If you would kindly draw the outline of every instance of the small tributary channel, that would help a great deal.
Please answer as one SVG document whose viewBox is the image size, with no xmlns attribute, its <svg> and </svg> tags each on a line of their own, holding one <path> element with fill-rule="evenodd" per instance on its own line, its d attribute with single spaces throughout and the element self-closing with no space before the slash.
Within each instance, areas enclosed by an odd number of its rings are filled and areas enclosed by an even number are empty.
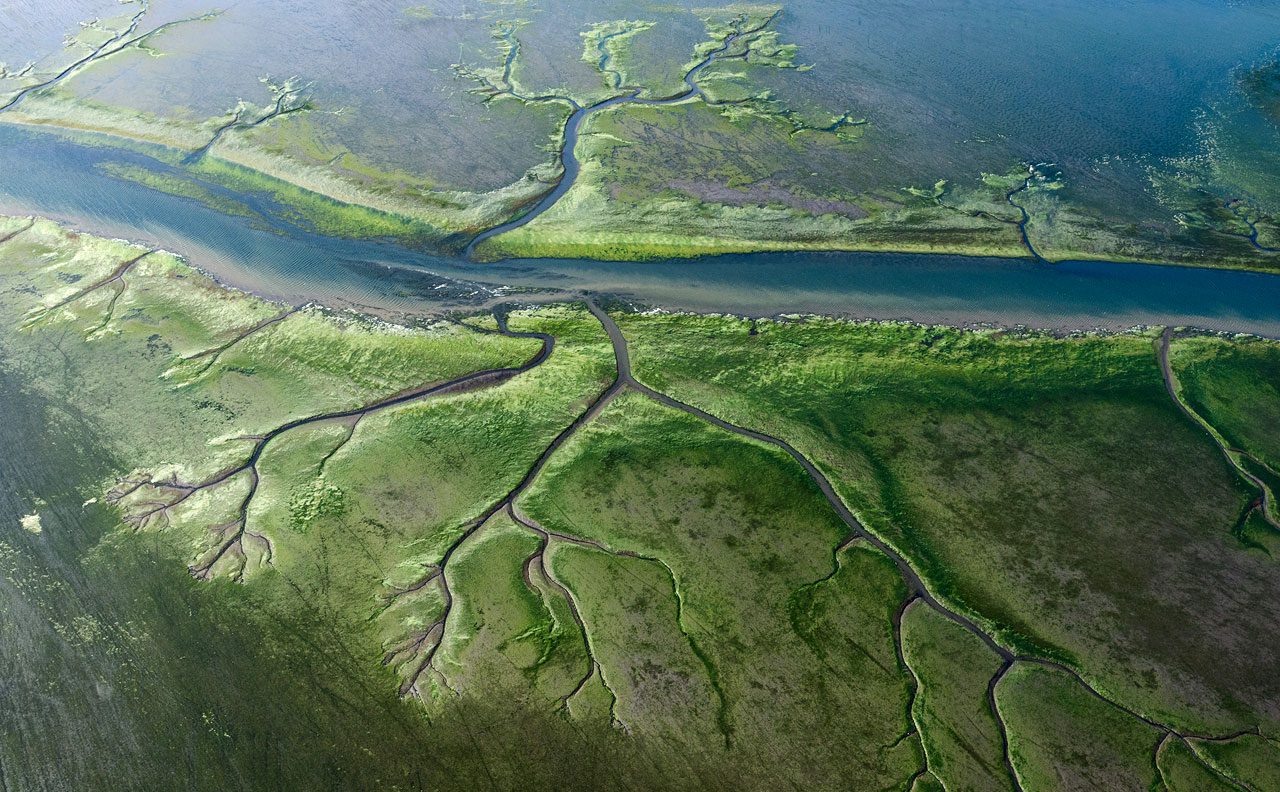
<svg viewBox="0 0 1280 792">
<path fill-rule="evenodd" d="M 760 316 L 810 312 L 879 319 L 903 319 L 950 324 L 988 323 L 1056 328 L 1125 327 L 1137 324 L 1171 324 L 1280 337 L 1280 276 L 1235 271 L 1099 262 L 1040 263 L 1031 261 L 934 255 L 819 253 L 735 255 L 701 259 L 619 263 L 587 260 L 518 260 L 487 264 L 417 252 L 395 244 L 337 239 L 306 232 L 286 223 L 229 216 L 201 204 L 112 178 L 95 166 L 104 161 L 136 161 L 151 168 L 157 163 L 140 155 L 76 145 L 57 136 L 0 124 L 0 213 L 52 215 L 88 232 L 133 239 L 178 252 L 229 284 L 281 299 L 409 312 L 473 306 L 502 297 L 565 292 L 617 295 L 656 307 Z M 266 200 L 236 193 L 235 199 L 251 203 Z"/>
</svg>

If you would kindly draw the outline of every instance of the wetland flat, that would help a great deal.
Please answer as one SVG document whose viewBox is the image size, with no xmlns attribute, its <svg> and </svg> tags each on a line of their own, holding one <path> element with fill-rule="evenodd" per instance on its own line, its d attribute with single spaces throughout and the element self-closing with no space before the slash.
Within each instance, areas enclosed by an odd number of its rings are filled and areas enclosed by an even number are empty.
<svg viewBox="0 0 1280 792">
<path fill-rule="evenodd" d="M 208 5 L 202 0 L 67 0 L 0 7 L 0 653 L 0 789 L 533 789 L 1280 790 L 1280 123 L 1280 11 L 1267 3 L 1097 2 L 678 4 L 466 1 Z"/>
</svg>

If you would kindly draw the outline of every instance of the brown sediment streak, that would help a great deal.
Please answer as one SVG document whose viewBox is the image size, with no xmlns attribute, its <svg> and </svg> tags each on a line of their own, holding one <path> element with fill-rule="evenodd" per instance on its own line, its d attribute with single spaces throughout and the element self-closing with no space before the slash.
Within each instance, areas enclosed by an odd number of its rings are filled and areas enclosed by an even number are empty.
<svg viewBox="0 0 1280 792">
<path fill-rule="evenodd" d="M 193 17 L 176 20 L 160 25 L 147 32 L 135 36 L 139 24 L 150 9 L 149 0 L 140 0 L 141 8 L 131 19 L 125 30 L 104 42 L 87 55 L 67 66 L 63 70 L 40 82 L 23 88 L 0 106 L 1 113 L 15 106 L 30 94 L 47 89 L 72 76 L 86 66 L 122 51 L 131 46 L 138 45 L 147 39 L 172 27 L 190 22 L 207 20 L 217 16 L 220 12 L 215 11 Z"/>
<path fill-rule="evenodd" d="M 628 550 L 616 549 L 598 540 L 547 529 L 530 517 L 522 513 L 514 503 L 507 507 L 513 519 L 542 538 L 543 542 L 536 556 L 545 576 L 557 586 L 569 602 L 576 621 L 588 644 L 589 640 L 586 626 L 567 588 L 552 577 L 544 561 L 547 547 L 552 539 L 611 555 L 618 558 L 638 560 L 656 564 L 663 568 L 672 584 L 671 594 L 675 599 L 677 628 L 690 646 L 691 651 L 707 672 L 708 682 L 717 697 L 717 726 L 728 748 L 732 747 L 734 730 L 730 721 L 728 697 L 719 683 L 719 672 L 710 657 L 685 625 L 685 603 L 674 570 L 661 558 Z M 590 664 L 587 673 L 565 699 L 570 699 L 578 693 L 595 673 L 600 673 L 601 681 L 608 687 L 603 675 L 603 669 L 588 646 Z M 611 694 L 616 704 L 616 694 L 610 689 Z"/>
<path fill-rule="evenodd" d="M 620 389 L 616 382 L 597 397 L 577 419 L 558 434 L 534 462 L 531 468 L 516 486 L 504 496 L 489 506 L 477 517 L 466 522 L 458 536 L 445 550 L 433 571 L 420 581 L 423 587 L 434 580 L 439 582 L 444 603 L 439 616 L 428 629 L 417 633 L 409 644 L 392 648 L 384 658 L 384 664 L 400 665 L 417 656 L 418 661 L 400 688 L 400 696 L 421 695 L 418 683 L 428 669 L 439 675 L 447 687 L 444 675 L 434 668 L 433 663 L 446 637 L 454 602 L 447 575 L 448 564 L 461 547 L 496 514 L 508 508 L 536 477 L 552 454 L 575 432 L 597 414 Z M 470 325 L 465 326 L 476 332 L 495 333 L 510 337 L 533 337 L 543 341 L 543 350 L 520 369 L 496 370 L 502 373 L 501 381 L 538 366 L 548 357 L 554 344 L 552 336 L 539 333 L 517 333 L 509 330 L 505 313 L 496 309 L 495 318 L 499 329 L 495 331 Z M 308 423 L 324 420 L 354 417 L 357 421 L 372 410 L 366 409 L 303 420 Z M 256 462 L 261 446 L 278 434 L 279 430 L 268 434 L 250 461 Z M 487 376 L 492 380 L 495 372 L 482 372 L 462 379 L 467 380 Z M 410 400 L 398 397 L 395 404 Z M 451 387 L 447 384 L 432 390 Z"/>
<path fill-rule="evenodd" d="M 676 625 L 689 645 L 690 649 L 703 665 L 708 677 L 708 681 L 717 697 L 718 702 L 717 713 L 717 725 L 724 739 L 726 750 L 733 747 L 733 728 L 730 717 L 730 707 L 728 699 L 719 681 L 719 673 L 709 654 L 703 648 L 684 624 L 685 603 L 674 571 L 666 562 L 657 557 L 638 556 L 636 557 L 656 563 L 664 568 L 671 581 L 672 590 L 676 603 Z"/>
<path fill-rule="evenodd" d="M 123 273 L 112 285 L 113 292 L 101 322 L 97 325 L 85 333 L 85 339 L 89 338 L 109 326 L 114 318 L 116 306 L 120 298 L 123 294 L 127 286 Z"/>
<path fill-rule="evenodd" d="M 569 692 L 559 698 L 559 707 L 567 711 L 573 700 L 586 686 L 593 677 L 597 677 L 610 696 L 610 715 L 612 723 L 628 731 L 627 726 L 617 717 L 616 710 L 618 699 L 616 693 L 606 679 L 603 668 L 596 656 L 589 631 L 576 600 L 569 588 L 555 576 L 546 560 L 552 534 L 533 521 L 518 512 L 513 504 L 508 504 L 506 510 L 511 519 L 536 534 L 539 540 L 538 548 L 526 561 L 524 568 L 525 583 L 533 590 L 537 590 L 530 573 L 530 567 L 536 565 L 540 575 L 566 602 L 573 620 L 582 637 L 587 662 L 585 672 Z M 574 542 L 580 544 L 588 544 L 584 542 Z"/>
<path fill-rule="evenodd" d="M 302 309 L 295 306 L 287 309 L 244 330 L 237 333 L 233 338 L 222 344 L 184 357 L 182 362 L 189 362 L 207 358 L 201 367 L 191 378 L 198 377 L 208 371 L 220 358 L 224 352 L 253 335 L 280 322 Z"/>
<path fill-rule="evenodd" d="M 286 101 L 295 98 L 304 89 L 288 89 L 281 92 L 271 108 L 252 121 L 246 121 L 243 117 L 243 105 L 234 112 L 230 120 L 216 129 L 211 137 L 204 145 L 188 154 L 183 160 L 183 164 L 192 164 L 203 158 L 222 138 L 225 134 L 238 129 L 253 129 L 277 118 L 294 113 L 308 111 L 310 107 L 305 99 L 298 104 L 285 107 Z"/>
<path fill-rule="evenodd" d="M 36 220 L 31 218 L 27 225 L 6 234 L 0 237 L 0 245 L 10 241 L 34 227 Z"/>
<path fill-rule="evenodd" d="M 84 66 L 100 58 L 124 48 L 133 42 L 120 43 L 135 32 L 142 19 L 149 11 L 149 2 L 142 0 L 141 8 L 131 19 L 125 30 L 105 41 L 86 56 L 74 62 L 61 71 L 45 81 L 29 86 L 21 90 L 3 104 L 0 104 L 0 112 L 7 110 L 17 104 L 30 93 L 48 88 L 73 74 Z"/>
<path fill-rule="evenodd" d="M 894 742 L 881 750 L 892 750 L 913 736 L 919 738 L 921 753 L 921 766 L 908 778 L 905 788 L 910 792 L 919 778 L 930 772 L 928 754 L 923 739 L 923 735 L 915 715 L 915 707 L 920 691 L 921 684 L 919 678 L 911 667 L 905 655 L 902 638 L 902 620 L 906 612 L 919 598 L 913 592 L 901 602 L 892 617 L 892 627 L 895 655 L 900 668 L 906 672 L 910 679 L 910 684 L 905 709 L 907 728 Z"/>
<path fill-rule="evenodd" d="M 383 663 L 417 661 L 401 688 L 401 695 L 417 694 L 419 680 L 427 670 L 439 674 L 432 664 L 446 635 L 454 603 L 445 568 L 460 547 L 498 512 L 506 510 L 515 521 L 539 535 L 540 547 L 524 566 L 525 582 L 533 588 L 529 568 L 535 562 L 544 578 L 564 596 L 587 645 L 588 671 L 564 699 L 565 706 L 596 675 L 613 698 L 611 714 L 618 701 L 592 648 L 586 624 L 571 593 L 547 569 L 544 555 L 552 538 L 621 556 L 661 563 L 672 581 L 680 630 L 706 665 L 722 704 L 720 724 L 729 742 L 724 695 L 716 686 L 713 668 L 683 624 L 683 602 L 674 571 L 660 559 L 624 550 L 614 550 L 601 542 L 544 528 L 519 512 L 515 502 L 531 485 L 556 451 L 621 393 L 629 389 L 734 434 L 784 451 L 806 471 L 850 532 L 832 553 L 838 571 L 840 551 L 857 541 L 866 541 L 894 562 L 907 585 L 908 596 L 895 616 L 895 650 L 904 665 L 899 623 L 906 607 L 919 600 L 978 638 L 1003 661 L 987 687 L 988 702 L 1001 733 L 1005 762 L 1015 789 L 1022 790 L 1010 758 L 1008 731 L 995 701 L 995 688 L 1016 662 L 1041 665 L 1068 674 L 1091 695 L 1167 735 L 1184 739 L 1224 741 L 1248 734 L 1262 736 L 1257 726 L 1224 736 L 1201 735 L 1172 728 L 1111 699 L 1093 687 L 1075 670 L 1056 660 L 1014 653 L 972 619 L 941 603 L 901 553 L 864 527 L 837 494 L 829 479 L 812 462 L 786 441 L 731 423 L 653 389 L 634 379 L 625 338 L 612 318 L 589 299 L 587 309 L 601 322 L 613 345 L 616 367 L 615 380 L 543 450 L 517 485 L 468 523 L 431 571 L 410 590 L 418 590 L 439 579 L 445 604 L 439 617 L 428 627 L 388 651 Z M 154 509 L 125 517 L 138 528 L 195 494 L 249 470 L 251 490 L 242 502 L 238 520 L 215 527 L 214 532 L 224 538 L 204 562 L 192 567 L 193 573 L 207 577 L 216 563 L 230 552 L 241 562 L 234 576 L 243 579 L 245 516 L 258 484 L 257 462 L 269 441 L 294 428 L 323 421 L 362 417 L 374 411 L 418 400 L 434 394 L 460 392 L 500 383 L 541 364 L 550 355 L 555 339 L 540 333 L 515 333 L 508 330 L 505 314 L 496 312 L 498 331 L 472 327 L 475 331 L 542 339 L 543 349 L 522 367 L 480 371 L 437 385 L 426 386 L 374 402 L 364 407 L 301 418 L 283 425 L 262 436 L 247 461 L 197 486 L 175 481 L 127 481 L 110 497 L 116 502 L 144 487 L 179 494 Z M 265 536 L 248 533 L 252 538 L 266 543 L 263 555 L 269 559 L 273 551 Z M 1161 357 L 1167 375 L 1167 333 Z"/>
<path fill-rule="evenodd" d="M 1160 755 L 1164 746 L 1173 735 L 1164 732 L 1157 740 L 1152 751 L 1152 766 L 1156 775 L 1156 781 L 1165 792 L 1172 792 L 1165 777 L 1164 773 L 1160 766 Z"/>
<path fill-rule="evenodd" d="M 573 150 L 581 127 L 588 117 L 598 111 L 620 105 L 669 106 L 700 98 L 710 106 L 735 105 L 752 101 L 713 102 L 705 93 L 698 81 L 700 74 L 714 63 L 726 58 L 745 57 L 746 52 L 739 55 L 726 55 L 732 47 L 744 39 L 762 32 L 776 21 L 781 14 L 779 9 L 758 25 L 744 28 L 749 18 L 744 14 L 738 17 L 720 43 L 686 71 L 682 79 L 686 89 L 676 94 L 660 98 L 641 98 L 642 87 L 621 85 L 618 90 L 623 92 L 585 106 L 570 97 L 555 95 L 527 96 L 517 92 L 510 82 L 511 61 L 520 47 L 513 31 L 508 40 L 511 47 L 504 70 L 505 85 L 498 85 L 473 69 L 460 66 L 455 69 L 459 76 L 475 81 L 481 86 L 475 91 L 483 96 L 486 103 L 503 96 L 527 102 L 557 102 L 567 104 L 571 110 L 563 125 L 556 157 L 562 173 L 551 191 L 520 216 L 490 228 L 473 237 L 462 253 L 469 258 L 481 242 L 525 225 L 557 204 L 576 178 L 580 167 Z M 847 114 L 834 124 L 833 129 L 843 125 Z M 863 122 L 849 122 L 851 126 Z"/>
<path fill-rule="evenodd" d="M 449 561 L 457 551 L 475 532 L 495 515 L 511 506 L 536 478 L 552 455 L 575 433 L 594 418 L 621 390 L 622 383 L 616 381 L 594 399 L 586 409 L 567 427 L 558 434 L 536 459 L 523 478 L 508 493 L 485 509 L 478 517 L 468 523 L 458 537 L 445 551 L 438 565 L 445 596 L 445 605 L 440 619 L 441 630 L 436 642 L 428 651 L 428 664 L 433 657 L 439 645 L 443 642 L 453 608 L 453 602 L 448 586 L 445 570 Z M 543 338 L 548 353 L 552 338 L 541 334 L 521 334 L 509 332 L 505 314 L 498 310 L 495 314 L 498 325 L 497 333 L 514 336 L 535 336 Z M 401 690 L 402 695 L 419 692 L 413 684 Z M 495 332 L 473 327 L 477 332 Z M 534 365 L 527 365 L 521 371 L 531 369 Z M 545 354 L 536 361 L 545 359 Z"/>
<path fill-rule="evenodd" d="M 440 567 L 435 565 L 431 565 L 428 572 L 416 581 L 404 587 L 388 587 L 388 591 L 379 597 L 384 604 L 370 619 L 377 618 L 392 605 L 403 597 L 419 592 L 442 574 Z"/>
<path fill-rule="evenodd" d="M 986 693 L 987 706 L 995 721 L 1000 738 L 1002 759 L 1007 773 L 1014 789 L 1019 792 L 1023 790 L 1020 779 L 1012 760 L 1009 731 L 1008 727 L 999 708 L 996 696 L 996 689 L 1000 682 L 1012 667 L 1015 661 L 1011 658 L 1006 658 L 998 670 L 990 679 Z"/>
<path fill-rule="evenodd" d="M 944 201 L 942 197 L 935 197 L 934 200 L 939 207 L 969 217 L 986 220 L 1014 227 L 1018 234 L 1020 244 L 1025 248 L 1032 260 L 1045 261 L 1031 245 L 1026 228 L 1030 218 L 1025 209 L 1013 201 L 1013 197 L 1030 186 L 1030 178 L 1019 187 L 1012 191 L 1006 193 L 1005 200 L 1009 205 L 1020 211 L 1017 219 L 999 216 L 988 211 L 979 209 L 971 210 L 955 206 Z"/>
<path fill-rule="evenodd" d="M 347 430 L 343 438 L 328 452 L 322 457 L 317 466 L 317 475 L 321 476 L 324 474 L 329 461 L 351 441 L 359 424 L 363 418 L 363 414 L 347 420 Z"/>
<path fill-rule="evenodd" d="M 959 624 L 979 638 L 1001 657 L 1012 657 L 1011 652 L 966 617 L 942 605 L 927 588 L 919 575 L 905 560 L 902 555 L 864 527 L 836 493 L 829 479 L 806 457 L 785 441 L 752 429 L 741 427 L 653 389 L 635 379 L 631 371 L 629 356 L 625 339 L 610 316 L 590 301 L 588 306 L 605 327 L 614 343 L 620 367 L 619 381 L 628 387 L 664 405 L 692 415 L 728 432 L 780 449 L 803 467 L 840 518 L 850 530 L 850 535 L 843 540 L 842 544 L 858 539 L 865 540 L 890 558 L 898 567 L 908 586 L 909 593 L 914 593 L 950 620 Z"/>
<path fill-rule="evenodd" d="M 1253 786 L 1229 774 L 1218 767 L 1211 761 L 1200 753 L 1193 741 L 1181 735 L 1177 735 L 1182 741 L 1194 759 L 1211 773 L 1231 785 L 1249 792 L 1258 792 Z M 1221 742 L 1227 740 L 1219 739 L 1206 739 L 1210 742 Z"/>
</svg>

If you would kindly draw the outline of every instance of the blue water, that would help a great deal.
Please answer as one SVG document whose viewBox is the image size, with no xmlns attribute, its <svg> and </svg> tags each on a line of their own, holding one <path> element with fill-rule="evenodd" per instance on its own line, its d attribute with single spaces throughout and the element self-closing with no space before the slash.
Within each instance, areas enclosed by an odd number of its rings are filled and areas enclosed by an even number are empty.
<svg viewBox="0 0 1280 792">
<path fill-rule="evenodd" d="M 505 293 L 517 298 L 524 291 L 581 291 L 622 296 L 655 307 L 761 315 L 795 312 L 819 312 L 863 318 L 903 319 L 954 324 L 985 323 L 1061 328 L 1124 327 L 1139 324 L 1175 324 L 1280 337 L 1280 277 L 1260 273 L 1096 262 L 1047 265 L 1023 261 L 950 256 L 871 254 L 767 254 L 635 263 L 533 260 L 480 264 L 421 253 L 394 244 L 329 238 L 279 223 L 228 216 L 193 201 L 164 194 L 107 176 L 96 165 L 107 160 L 157 164 L 141 155 L 79 145 L 55 135 L 0 125 L 0 212 L 55 216 L 87 231 L 146 241 L 180 252 L 224 282 L 278 298 L 410 312 L 471 305 Z"/>
</svg>

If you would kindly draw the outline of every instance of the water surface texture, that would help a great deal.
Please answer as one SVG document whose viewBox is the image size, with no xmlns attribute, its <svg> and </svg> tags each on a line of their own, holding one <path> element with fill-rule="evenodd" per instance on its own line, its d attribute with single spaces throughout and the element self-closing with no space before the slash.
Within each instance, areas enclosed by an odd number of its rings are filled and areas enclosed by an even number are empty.
<svg viewBox="0 0 1280 792">
<path fill-rule="evenodd" d="M 891 196 L 944 179 L 960 184 L 1025 163 L 1055 163 L 1070 200 L 1135 229 L 1173 225 L 1176 208 L 1160 200 L 1151 174 L 1196 170 L 1214 201 L 1240 199 L 1261 213 L 1280 213 L 1280 131 L 1239 92 L 1241 73 L 1275 58 L 1280 42 L 1280 5 L 1248 0 L 1011 0 L 828 2 L 797 0 L 783 4 L 777 31 L 811 70 L 753 70 L 753 79 L 798 110 L 845 111 L 868 121 L 866 136 L 846 153 L 820 148 L 779 159 L 770 181 L 782 186 Z M 251 208 L 260 217 L 236 217 L 106 175 L 99 165 L 124 163 L 161 171 L 168 167 L 106 139 L 91 147 L 0 123 L 0 201 L 7 212 L 52 214 L 85 229 L 170 246 L 229 283 L 285 298 L 409 311 L 480 304 L 503 294 L 547 290 L 610 292 L 662 307 L 760 314 L 814 310 L 860 317 L 1077 327 L 1169 323 L 1280 335 L 1280 277 L 1100 263 L 1044 264 L 941 256 L 798 254 L 622 264 L 585 261 L 520 261 L 484 266 L 385 244 L 325 238 L 279 219 L 292 213 L 262 196 L 212 190 Z M 695 2 L 648 8 L 620 0 L 597 3 L 388 2 L 300 5 L 279 0 L 232 4 L 207 20 L 204 0 L 155 0 L 146 6 L 146 29 L 181 20 L 147 43 L 164 57 L 134 51 L 101 61 L 58 84 L 59 95 L 175 121 L 216 118 L 242 99 L 260 105 L 269 99 L 264 81 L 300 80 L 315 110 L 292 120 L 312 131 L 289 140 L 330 143 L 365 165 L 443 189 L 492 190 L 549 161 L 563 106 L 480 101 L 451 67 L 493 62 L 495 24 L 518 25 L 521 84 L 582 93 L 600 89 L 600 73 L 582 57 L 582 30 L 602 19 L 654 18 L 654 27 L 632 43 L 641 78 L 677 85 L 694 46 L 706 36 Z M 134 10 L 96 0 L 62 0 L 52 6 L 25 2 L 0 7 L 0 60 L 14 69 L 50 53 L 80 21 Z M 673 179 L 694 160 L 674 147 L 661 153 Z M 578 167 L 569 156 L 570 177 L 547 201 L 562 196 Z"/>
<path fill-rule="evenodd" d="M 224 215 L 193 201 L 163 194 L 106 176 L 95 165 L 128 157 L 117 152 L 71 144 L 55 136 L 0 127 L 0 210 L 56 216 L 86 230 L 153 242 L 177 251 L 230 284 L 295 301 L 311 300 L 400 311 L 473 306 L 500 295 L 545 290 L 615 294 L 657 307 L 764 315 L 791 312 L 824 312 L 857 317 L 955 323 L 1023 324 L 1040 327 L 1125 327 L 1137 324 L 1173 324 L 1280 337 L 1280 277 L 1245 272 L 1097 262 L 1048 265 L 1025 261 L 944 256 L 868 254 L 765 254 L 657 262 L 527 261 L 480 264 L 421 253 L 395 245 L 334 239 L 304 232 L 287 225 Z"/>
<path fill-rule="evenodd" d="M 614 100 L 584 49 L 582 32 L 601 20 L 653 20 L 630 44 L 636 82 L 694 92 L 688 70 L 708 32 L 697 0 L 642 4 L 632 0 L 148 0 L 0 0 L 0 104 L 27 64 L 53 61 L 82 23 L 145 10 L 147 31 L 169 24 L 154 40 L 30 92 L 21 111 L 45 101 L 43 123 L 114 130 L 115 138 L 22 126 L 0 109 L 0 214 L 48 215 L 78 229 L 174 250 L 224 283 L 280 300 L 407 317 L 593 294 L 660 309 L 765 316 L 817 313 L 853 318 L 1070 330 L 1164 324 L 1280 338 L 1280 274 L 1163 265 L 870 253 L 778 253 L 635 262 L 529 259 L 482 263 L 383 241 L 324 236 L 279 195 L 233 190 L 188 165 L 217 159 L 215 128 L 240 149 L 369 179 L 378 198 L 394 191 L 480 200 L 542 170 L 549 186 L 535 213 L 565 197 L 590 169 L 571 150 L 590 147 L 589 111 L 671 110 L 661 90 Z M 1104 228 L 1166 241 L 1186 214 L 1211 206 L 1204 238 L 1230 237 L 1249 256 L 1277 243 L 1228 207 L 1280 218 L 1280 100 L 1268 111 L 1241 93 L 1241 76 L 1280 57 L 1280 0 L 784 0 L 775 31 L 807 68 L 751 69 L 751 82 L 820 132 L 829 116 L 857 123 L 858 137 L 786 147 L 778 136 L 722 133 L 741 148 L 709 156 L 721 116 L 710 110 L 693 128 L 657 129 L 631 173 L 654 174 L 655 190 L 614 179 L 615 202 L 679 193 L 723 208 L 737 183 L 812 206 L 842 206 L 852 221 L 870 205 L 980 184 L 984 173 L 1025 178 L 1037 165 L 1063 179 L 1041 194 L 1032 231 L 1053 244 L 1053 209 L 1068 205 Z M 422 768 L 467 787 L 449 758 L 472 755 L 440 739 L 472 726 L 424 719 L 418 704 L 402 701 L 361 637 L 337 630 L 324 602 L 193 580 L 170 536 L 118 531 L 121 514 L 103 501 L 104 480 L 129 475 L 136 464 L 111 432 L 120 410 L 152 417 L 129 402 L 90 412 L 71 379 L 60 396 L 61 340 L 16 332 L 0 349 L 0 768 L 0 789 L 308 788 L 426 788 Z M 1066 459 L 1031 452 L 1061 448 L 1101 468 L 1107 448 L 1126 461 L 1128 445 L 1060 442 L 1048 435 L 1107 414 L 1110 395 L 1085 394 L 1081 423 L 1063 420 L 1079 385 L 1073 371 L 1059 404 L 1022 409 L 999 394 L 949 405 L 922 391 L 915 399 L 949 421 L 971 402 L 979 419 L 943 425 L 925 410 L 901 410 L 878 440 L 860 433 L 857 459 L 875 460 L 893 431 L 912 440 L 876 473 L 903 509 L 915 509 L 911 482 L 945 493 L 949 473 L 903 473 L 932 439 L 914 424 L 917 412 L 952 433 L 937 448 L 976 447 L 963 472 L 997 458 L 984 492 L 1013 493 L 1019 532 L 1078 513 L 1027 487 L 1005 474 L 1018 467 L 1087 493 Z M 505 62 L 528 90 L 586 97 L 566 104 L 483 100 L 459 71 L 502 63 L 501 23 L 519 35 Z M 1210 439 L 1188 424 L 1218 473 L 1175 467 L 1168 434 L 1147 433 L 1164 467 L 1128 465 L 1166 491 L 1232 476 Z M 277 124 L 234 130 L 239 103 L 270 108 L 272 85 L 294 81 L 309 106 Z M 1115 401 L 1133 426 L 1176 427 L 1183 418 L 1163 396 L 1153 354 L 1146 379 L 1159 402 Z M 505 753 L 539 757 L 530 734 L 576 724 L 556 714 L 543 721 L 494 716 L 523 734 L 479 730 Z M 183 178 L 200 200 L 160 191 L 121 176 L 125 169 Z M 1129 491 L 1136 515 L 1162 506 L 1161 497 L 1108 482 L 1095 501 L 1109 507 Z M 1111 541 L 1086 519 L 1078 537 L 1034 534 L 1092 552 Z M 668 566 L 680 632 L 708 668 L 684 622 L 683 580 Z M 849 404 L 830 394 L 795 413 L 839 417 Z M 1150 636 L 1099 628 L 1124 653 Z M 1117 583 L 1121 604 L 1152 596 L 1127 578 Z M 841 571 L 841 550 L 821 549 L 829 583 Z M 524 486 L 594 407 L 547 447 Z M 511 209 L 489 223 L 490 234 L 522 227 Z M 563 774 L 583 763 L 551 752 L 542 763 Z M 1163 601 L 1152 635 L 1178 616 Z M 867 393 L 866 422 L 889 412 Z M 435 471 L 411 486 L 435 497 Z M 1233 586 L 1204 584 L 1182 590 L 1234 592 Z M 438 235 L 463 250 L 455 225 Z M 618 770 L 605 762 L 599 777 L 615 784 Z M 548 180 L 562 163 L 567 177 L 553 190 Z M 1274 681 L 1263 651 L 1259 676 Z M 39 533 L 23 525 L 38 512 Z"/>
</svg>

